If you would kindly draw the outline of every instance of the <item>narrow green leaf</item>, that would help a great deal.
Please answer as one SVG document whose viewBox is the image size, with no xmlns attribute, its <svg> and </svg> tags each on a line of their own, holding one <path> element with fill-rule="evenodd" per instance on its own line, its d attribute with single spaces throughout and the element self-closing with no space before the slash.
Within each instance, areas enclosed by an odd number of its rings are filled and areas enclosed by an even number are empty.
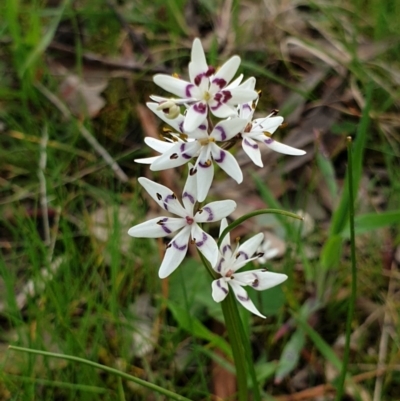
<svg viewBox="0 0 400 401">
<path fill-rule="evenodd" d="M 65 0 L 58 9 L 58 13 L 50 25 L 40 41 L 28 55 L 25 60 L 25 61 L 20 69 L 19 74 L 22 77 L 28 68 L 29 69 L 32 64 L 42 55 L 52 41 L 55 34 L 58 26 L 66 8 L 69 4 L 71 0 Z"/>
<path fill-rule="evenodd" d="M 316 152 L 316 160 L 321 173 L 324 178 L 328 188 L 330 195 L 332 199 L 337 199 L 339 191 L 338 188 L 335 177 L 335 171 L 331 160 L 327 157 L 321 152 Z"/>
<path fill-rule="evenodd" d="M 336 355 L 332 348 L 329 345 L 307 322 L 304 318 L 297 314 L 292 313 L 292 315 L 301 328 L 310 338 L 316 347 L 325 359 L 329 361 L 336 369 L 340 370 L 342 364 L 340 360 Z"/>
<path fill-rule="evenodd" d="M 190 333 L 194 336 L 201 339 L 208 341 L 211 345 L 218 348 L 231 358 L 232 358 L 232 354 L 230 345 L 221 337 L 213 333 L 206 327 L 195 317 L 190 314 L 186 309 L 177 305 L 170 301 L 166 301 L 169 309 L 173 315 L 179 326 L 184 330 Z"/>
<path fill-rule="evenodd" d="M 297 367 L 300 355 L 305 343 L 305 335 L 303 330 L 297 329 L 290 339 L 286 344 L 284 348 L 280 359 L 278 365 L 275 376 L 275 381 L 279 382 L 283 379 L 292 371 Z"/>
<path fill-rule="evenodd" d="M 362 165 L 370 119 L 369 114 L 370 114 L 372 98 L 372 84 L 370 84 L 367 89 L 367 96 L 365 105 L 359 125 L 354 143 L 353 162 L 353 192 L 357 194 L 362 171 Z M 348 221 L 349 206 L 348 177 L 347 173 L 340 202 L 340 203 L 333 216 L 330 228 L 330 236 L 337 235 L 341 233 L 347 225 Z"/>
<path fill-rule="evenodd" d="M 359 215 L 355 218 L 355 234 L 357 235 L 365 233 L 379 229 L 385 227 L 391 226 L 400 223 L 400 210 L 396 211 L 392 211 L 380 213 L 374 213 Z M 342 237 L 346 239 L 350 237 L 350 229 L 348 225 L 342 233 Z"/>
<path fill-rule="evenodd" d="M 321 267 L 327 270 L 336 266 L 337 266 L 340 260 L 342 251 L 342 246 L 343 240 L 340 235 L 334 235 L 330 237 L 325 243 L 323 247 L 321 252 L 320 261 Z"/>
</svg>

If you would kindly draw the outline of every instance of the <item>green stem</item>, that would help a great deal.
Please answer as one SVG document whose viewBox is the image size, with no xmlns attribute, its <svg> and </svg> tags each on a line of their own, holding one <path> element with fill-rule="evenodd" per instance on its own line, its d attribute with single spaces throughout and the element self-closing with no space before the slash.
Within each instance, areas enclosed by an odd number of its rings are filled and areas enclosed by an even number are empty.
<svg viewBox="0 0 400 401">
<path fill-rule="evenodd" d="M 230 292 L 221 304 L 230 343 L 231 344 L 234 361 L 236 372 L 238 392 L 238 401 L 248 401 L 247 375 L 246 372 L 246 359 L 245 350 L 243 346 L 238 326 L 242 324 L 239 317 L 239 322 L 235 317 L 235 311 L 234 313 L 235 302 L 234 295 Z"/>
<path fill-rule="evenodd" d="M 229 293 L 225 299 L 221 304 L 230 344 L 232 349 L 237 378 L 238 392 L 238 400 L 248 400 L 247 395 L 248 391 L 247 386 L 246 363 L 253 383 L 253 390 L 255 401 L 261 401 L 261 398 L 253 362 L 249 341 L 244 330 L 235 299 L 232 293 Z M 199 254 L 203 264 L 206 268 L 213 279 L 217 279 L 217 275 L 200 251 Z"/>
<path fill-rule="evenodd" d="M 350 236 L 351 256 L 351 273 L 352 277 L 351 290 L 346 326 L 346 339 L 341 372 L 335 400 L 340 401 L 342 398 L 349 358 L 351 333 L 351 325 L 354 313 L 356 299 L 357 285 L 356 257 L 355 242 L 354 215 L 354 204 L 353 181 L 352 139 L 348 136 L 347 140 L 348 142 L 347 146 L 348 156 L 348 167 L 349 213 Z"/>
<path fill-rule="evenodd" d="M 227 226 L 221 234 L 218 240 L 218 246 L 220 246 L 223 239 L 228 233 L 248 219 L 258 215 L 265 214 L 276 214 L 294 218 L 296 219 L 303 220 L 303 218 L 293 213 L 282 210 L 276 209 L 261 209 L 244 215 L 233 222 Z"/>
<path fill-rule="evenodd" d="M 23 352 L 66 360 L 76 362 L 93 367 L 94 368 L 99 369 L 122 378 L 140 385 L 149 389 L 150 390 L 157 392 L 177 401 L 192 401 L 192 400 L 168 390 L 154 384 L 130 375 L 113 368 L 93 362 L 89 360 L 69 355 L 60 354 L 38 350 L 15 346 L 9 346 L 10 351 L 11 350 Z"/>
</svg>

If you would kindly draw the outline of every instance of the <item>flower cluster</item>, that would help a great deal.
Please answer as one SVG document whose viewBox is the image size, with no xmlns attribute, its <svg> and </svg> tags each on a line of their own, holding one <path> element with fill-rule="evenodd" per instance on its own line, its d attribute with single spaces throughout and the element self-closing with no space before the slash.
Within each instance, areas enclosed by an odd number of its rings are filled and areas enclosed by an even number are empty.
<svg viewBox="0 0 400 401">
<path fill-rule="evenodd" d="M 226 219 L 237 207 L 233 200 L 214 201 L 203 206 L 199 204 L 205 201 L 213 181 L 215 163 L 240 185 L 243 179 L 241 168 L 229 149 L 240 141 L 244 151 L 257 166 L 263 167 L 259 144 L 263 144 L 275 151 L 289 155 L 304 155 L 304 151 L 287 146 L 272 139 L 272 135 L 284 120 L 274 112 L 263 118 L 253 118 L 259 95 L 255 90 L 256 79 L 250 78 L 243 82 L 242 75 L 233 80 L 241 61 L 238 56 L 233 56 L 218 69 L 208 65 L 200 39 L 194 39 L 189 67 L 189 81 L 162 74 L 155 75 L 153 82 L 177 97 L 171 98 L 151 96 L 152 102 L 147 103 L 148 108 L 173 129 L 164 140 L 147 137 L 144 142 L 161 155 L 137 160 L 137 162 L 149 164 L 152 171 L 178 167 L 188 163 L 188 174 L 180 202 L 172 191 L 166 187 L 143 177 L 138 181 L 161 208 L 178 217 L 162 216 L 137 225 L 131 228 L 128 234 L 134 237 L 157 238 L 177 234 L 169 241 L 159 272 L 160 278 L 166 278 L 178 267 L 185 257 L 190 243 L 194 244 L 207 260 L 218 278 L 212 282 L 212 297 L 217 302 L 221 302 L 231 288 L 239 302 L 252 313 L 264 317 L 257 309 L 243 287 L 249 286 L 257 290 L 263 290 L 279 284 L 286 280 L 286 275 L 259 269 L 250 271 L 236 272 L 252 260 L 267 256 L 257 251 L 263 240 L 263 234 L 257 235 L 232 249 L 228 235 L 223 238 L 219 248 L 215 239 L 204 231 L 200 224 L 221 221 L 221 234 L 228 224 Z"/>
</svg>

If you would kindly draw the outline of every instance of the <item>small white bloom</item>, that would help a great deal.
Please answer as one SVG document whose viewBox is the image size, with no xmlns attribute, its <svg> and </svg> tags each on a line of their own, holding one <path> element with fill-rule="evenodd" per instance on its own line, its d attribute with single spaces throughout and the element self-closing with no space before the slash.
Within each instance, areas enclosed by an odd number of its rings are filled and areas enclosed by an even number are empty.
<svg viewBox="0 0 400 401">
<path fill-rule="evenodd" d="M 229 235 L 225 236 L 221 244 L 219 258 L 214 270 L 222 276 L 218 279 L 212 282 L 212 296 L 215 302 L 220 302 L 225 299 L 229 291 L 229 286 L 233 291 L 238 301 L 247 309 L 251 312 L 261 317 L 266 318 L 258 310 L 243 287 L 250 286 L 259 291 L 265 290 L 280 284 L 286 280 L 287 276 L 284 274 L 268 272 L 264 269 L 261 269 L 237 273 L 238 270 L 249 262 L 263 255 L 259 254 L 253 256 L 259 247 L 263 239 L 264 235 L 260 233 L 245 241 L 242 245 L 237 244 L 236 249 L 232 249 Z M 221 222 L 220 235 L 227 226 L 227 222 L 225 218 Z"/>
<path fill-rule="evenodd" d="M 163 74 L 158 74 L 153 77 L 154 81 L 157 85 L 181 98 L 176 100 L 177 104 L 187 104 L 189 106 L 183 128 L 185 132 L 191 132 L 205 122 L 209 109 L 217 118 L 226 118 L 236 114 L 235 106 L 242 103 L 251 101 L 257 97 L 257 93 L 252 89 L 240 85 L 243 76 L 240 76 L 230 84 L 229 83 L 236 73 L 241 61 L 240 56 L 233 56 L 217 71 L 212 67 L 207 64 L 203 48 L 200 40 L 196 38 L 193 43 L 191 54 L 191 61 L 189 64 L 189 70 L 190 82 L 185 81 L 175 77 Z M 159 98 L 163 101 L 168 99 Z"/>
<path fill-rule="evenodd" d="M 283 154 L 292 155 L 304 155 L 306 152 L 275 141 L 272 137 L 273 134 L 276 130 L 283 122 L 283 117 L 277 116 L 273 113 L 266 117 L 252 120 L 256 105 L 257 105 L 258 99 L 254 102 L 249 102 L 239 105 L 239 117 L 247 120 L 246 126 L 241 133 L 242 139 L 243 137 L 242 144 L 243 149 L 246 153 L 257 166 L 263 167 L 260 150 L 257 142 L 263 143 L 272 150 Z M 254 89 L 255 85 L 255 79 L 250 79 L 242 85 L 249 89 Z"/>
<path fill-rule="evenodd" d="M 139 182 L 154 200 L 165 210 L 180 217 L 172 217 L 162 216 L 137 225 L 129 229 L 128 234 L 134 237 L 151 238 L 164 237 L 176 231 L 180 230 L 169 243 L 162 263 L 159 270 L 159 277 L 164 278 L 168 276 L 177 268 L 184 258 L 187 252 L 189 239 L 194 243 L 210 263 L 213 267 L 217 262 L 218 258 L 218 248 L 214 239 L 199 227 L 199 223 L 212 222 L 218 221 L 227 216 L 235 210 L 237 204 L 232 200 L 228 200 L 212 202 L 204 206 L 195 213 L 194 208 L 197 198 L 197 192 L 196 175 L 189 175 L 183 191 L 182 198 L 183 207 L 174 194 L 169 188 L 143 177 L 139 177 Z"/>
<path fill-rule="evenodd" d="M 257 261 L 261 264 L 265 264 L 267 261 L 273 258 L 279 254 L 279 249 L 277 248 L 272 247 L 272 244 L 270 240 L 264 240 L 259 247 L 257 252 L 263 255 L 259 257 Z"/>
</svg>

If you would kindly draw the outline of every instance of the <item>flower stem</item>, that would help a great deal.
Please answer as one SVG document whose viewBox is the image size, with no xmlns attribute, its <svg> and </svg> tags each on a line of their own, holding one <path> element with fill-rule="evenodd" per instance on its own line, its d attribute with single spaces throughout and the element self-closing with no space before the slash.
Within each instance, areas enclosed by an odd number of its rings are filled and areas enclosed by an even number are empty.
<svg viewBox="0 0 400 401">
<path fill-rule="evenodd" d="M 247 377 L 246 372 L 246 359 L 245 350 L 243 347 L 241 336 L 238 327 L 241 323 L 239 315 L 235 316 L 235 300 L 233 294 L 230 292 L 221 304 L 230 343 L 232 350 L 236 372 L 238 392 L 238 401 L 247 401 L 248 399 Z M 239 322 L 236 318 L 239 317 Z"/>
<path fill-rule="evenodd" d="M 234 296 L 230 291 L 225 299 L 221 304 L 222 309 L 234 360 L 236 371 L 238 391 L 238 401 L 247 401 L 248 390 L 247 385 L 246 362 L 253 384 L 254 401 L 260 401 L 261 399 L 260 395 L 250 347 L 249 340 L 246 336 Z M 198 252 L 204 265 L 213 279 L 216 279 L 216 274 L 200 251 Z"/>
<path fill-rule="evenodd" d="M 342 400 L 349 358 L 351 334 L 351 325 L 355 307 L 357 287 L 356 253 L 355 248 L 354 210 L 353 176 L 352 141 L 351 137 L 347 137 L 348 165 L 347 173 L 348 171 L 349 209 L 350 241 L 351 253 L 351 273 L 352 277 L 351 288 L 351 293 L 349 303 L 346 325 L 346 338 L 342 364 L 340 377 L 335 400 L 338 401 Z"/>
<path fill-rule="evenodd" d="M 282 210 L 276 209 L 261 209 L 244 215 L 233 222 L 227 226 L 221 234 L 218 240 L 218 246 L 220 246 L 224 237 L 231 231 L 236 227 L 238 226 L 248 219 L 258 215 L 267 214 L 277 214 L 301 220 L 303 220 L 303 218 L 293 213 Z"/>
</svg>

